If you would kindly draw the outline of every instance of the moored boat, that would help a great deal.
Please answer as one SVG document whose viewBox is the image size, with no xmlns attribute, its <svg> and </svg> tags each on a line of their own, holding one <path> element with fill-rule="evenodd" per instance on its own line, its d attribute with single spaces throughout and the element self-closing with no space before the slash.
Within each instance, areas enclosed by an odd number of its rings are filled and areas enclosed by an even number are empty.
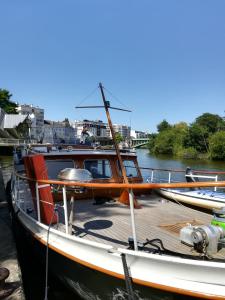
<svg viewBox="0 0 225 300">
<path fill-rule="evenodd" d="M 225 206 L 225 194 L 224 190 L 219 190 L 215 187 L 210 189 L 206 187 L 201 187 L 195 188 L 162 188 L 157 190 L 157 193 L 168 199 L 182 203 L 187 204 L 194 206 L 211 210 L 214 209 L 219 209 Z M 211 181 L 218 182 L 218 175 L 225 175 L 225 172 L 217 171 L 219 172 L 213 171 L 201 171 L 195 170 L 194 172 L 188 167 L 186 171 L 178 170 L 161 170 L 163 169 L 154 170 L 154 174 L 155 178 L 150 182 L 166 182 L 165 176 L 163 181 L 161 178 L 156 179 L 156 172 L 161 173 L 161 177 L 163 172 L 168 174 L 167 178 L 168 178 L 167 183 L 175 182 L 172 178 L 172 174 L 179 173 L 183 173 L 187 182 L 191 182 L 207 181 L 205 180 Z"/>
<path fill-rule="evenodd" d="M 140 171 L 135 153 L 120 153 L 115 142 L 115 151 L 86 150 L 82 151 L 51 151 L 43 153 L 30 150 L 24 153 L 22 160 L 15 167 L 11 183 L 12 203 L 15 217 L 22 226 L 26 237 L 32 241 L 33 247 L 46 263 L 46 270 L 52 271 L 56 276 L 84 299 L 152 299 L 152 288 L 156 291 L 159 298 L 170 293 L 207 299 L 225 299 L 225 252 L 224 246 L 225 230 L 222 225 L 225 221 L 222 214 L 219 226 L 211 225 L 211 215 L 172 203 L 152 194 L 152 189 L 175 187 L 199 187 L 204 183 L 182 183 L 178 184 L 144 183 Z M 45 299 L 47 299 L 48 287 L 48 277 L 46 273 Z M 110 106 L 102 96 L 107 113 Z M 217 186 L 225 186 L 225 181 L 216 183 Z M 213 187 L 214 183 L 209 182 L 204 185 Z"/>
</svg>

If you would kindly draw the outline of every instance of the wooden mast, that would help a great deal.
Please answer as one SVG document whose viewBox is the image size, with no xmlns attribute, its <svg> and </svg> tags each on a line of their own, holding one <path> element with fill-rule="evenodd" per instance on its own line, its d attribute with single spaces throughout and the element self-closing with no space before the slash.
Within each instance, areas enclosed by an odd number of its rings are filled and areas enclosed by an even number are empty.
<svg viewBox="0 0 225 300">
<path fill-rule="evenodd" d="M 101 83 L 99 83 L 99 87 L 101 92 L 102 97 L 104 106 L 106 113 L 106 117 L 107 115 L 108 122 L 112 136 L 112 137 L 116 152 L 118 158 L 122 173 L 123 177 L 125 183 L 129 183 L 126 173 L 126 171 L 123 162 L 118 145 L 116 141 L 116 138 L 112 123 L 109 111 L 108 107 L 109 109 L 110 105 L 108 100 L 107 102 L 104 94 L 103 87 Z"/>
<path fill-rule="evenodd" d="M 101 93 L 106 114 L 108 121 L 108 122 L 112 136 L 112 137 L 116 152 L 119 162 L 121 169 L 124 182 L 128 184 L 129 182 L 123 162 L 118 145 L 116 141 L 116 138 L 112 123 L 109 111 L 110 106 L 110 102 L 106 100 L 104 93 L 102 84 L 100 83 L 99 82 L 99 86 Z M 130 194 L 132 194 L 132 206 L 136 207 L 134 208 L 139 208 L 141 207 L 138 203 L 136 199 L 135 199 L 132 191 L 129 192 L 126 188 L 121 194 L 119 200 L 121 202 L 128 205 L 130 204 Z"/>
</svg>

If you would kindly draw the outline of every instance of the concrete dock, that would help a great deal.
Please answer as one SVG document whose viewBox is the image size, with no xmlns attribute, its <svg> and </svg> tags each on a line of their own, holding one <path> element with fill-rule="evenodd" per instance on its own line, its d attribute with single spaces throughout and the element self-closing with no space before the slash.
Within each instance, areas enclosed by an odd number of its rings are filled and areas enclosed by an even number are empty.
<svg viewBox="0 0 225 300">
<path fill-rule="evenodd" d="M 5 271 L 9 270 L 9 275 L 6 279 L 4 284 L 4 279 L 0 284 L 0 299 L 11 300 L 24 300 L 25 298 L 23 289 L 22 278 L 21 272 L 17 256 L 17 252 L 11 225 L 11 218 L 9 212 L 7 200 L 6 196 L 2 172 L 0 169 L 0 279 L 1 277 L 1 270 L 3 274 Z"/>
</svg>

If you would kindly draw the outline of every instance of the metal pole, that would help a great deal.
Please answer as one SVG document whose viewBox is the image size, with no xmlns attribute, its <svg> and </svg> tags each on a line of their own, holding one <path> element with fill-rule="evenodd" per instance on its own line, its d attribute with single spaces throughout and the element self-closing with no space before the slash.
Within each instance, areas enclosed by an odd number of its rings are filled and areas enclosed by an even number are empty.
<svg viewBox="0 0 225 300">
<path fill-rule="evenodd" d="M 37 209 L 38 221 L 41 222 L 40 211 L 40 204 L 39 191 L 38 182 L 35 183 L 36 191 L 36 195 Z"/>
<path fill-rule="evenodd" d="M 169 183 L 171 183 L 171 172 L 169 172 L 168 184 Z"/>
<path fill-rule="evenodd" d="M 71 201 L 70 205 L 71 203 L 71 208 L 69 220 L 69 234 L 71 234 L 72 236 L 72 231 L 74 219 L 74 196 L 71 197 Z"/>
<path fill-rule="evenodd" d="M 215 178 L 215 182 L 219 181 L 218 180 L 218 175 L 216 175 Z M 217 191 L 217 187 L 215 185 L 214 189 L 215 193 Z"/>
<path fill-rule="evenodd" d="M 67 203 L 66 190 L 66 186 L 63 186 L 62 191 L 63 189 L 63 201 L 64 205 L 63 206 L 64 210 L 65 224 L 66 230 L 66 234 L 70 233 L 69 232 L 68 223 L 68 214 Z"/>
<path fill-rule="evenodd" d="M 151 175 L 151 184 L 153 182 L 154 174 L 154 170 L 152 170 Z"/>
<path fill-rule="evenodd" d="M 136 230 L 135 224 L 134 211 L 134 197 L 133 190 L 130 189 L 129 192 L 129 200 L 130 206 L 131 220 L 132 230 L 132 234 L 134 242 L 134 247 L 135 251 L 138 251 L 137 241 Z"/>
</svg>

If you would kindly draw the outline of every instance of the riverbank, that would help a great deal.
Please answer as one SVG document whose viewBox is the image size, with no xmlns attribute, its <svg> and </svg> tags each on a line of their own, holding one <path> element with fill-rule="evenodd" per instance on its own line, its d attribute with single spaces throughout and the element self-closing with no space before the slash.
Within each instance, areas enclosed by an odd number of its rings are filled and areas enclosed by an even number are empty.
<svg viewBox="0 0 225 300">
<path fill-rule="evenodd" d="M 5 268 L 9 270 L 9 275 L 6 279 L 5 283 L 0 290 L 0 299 L 11 300 L 24 300 L 25 298 L 23 289 L 22 278 L 21 272 L 17 256 L 17 252 L 11 225 L 11 219 L 8 206 L 5 190 L 3 178 L 2 171 L 0 171 L 0 239 L 1 243 L 0 252 L 0 268 Z"/>
</svg>

